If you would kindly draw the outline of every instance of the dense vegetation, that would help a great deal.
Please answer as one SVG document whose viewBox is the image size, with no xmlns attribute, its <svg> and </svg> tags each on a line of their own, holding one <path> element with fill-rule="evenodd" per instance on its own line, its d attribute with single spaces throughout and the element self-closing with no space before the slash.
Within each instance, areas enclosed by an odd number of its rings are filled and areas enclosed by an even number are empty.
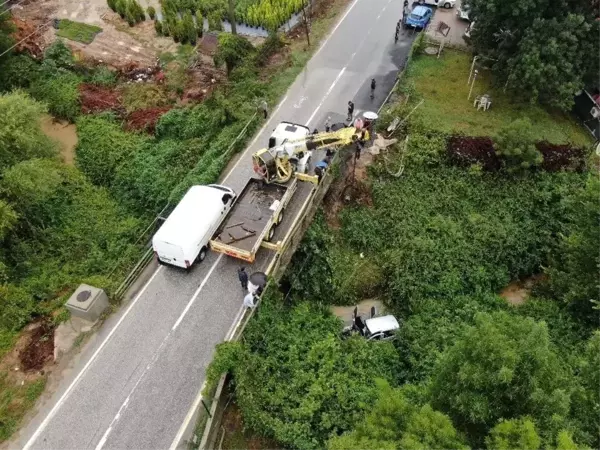
<svg viewBox="0 0 600 450">
<path fill-rule="evenodd" d="M 513 2 L 501 0 L 467 0 L 470 18 L 476 21 L 472 36 L 475 48 L 484 56 L 492 58 L 494 71 L 516 94 L 533 101 L 541 101 L 551 106 L 569 111 L 573 103 L 573 93 L 588 85 L 597 83 L 600 51 L 598 39 L 590 39 L 590 36 L 597 36 L 600 30 L 598 2 L 584 0 L 543 2 L 532 0 Z"/>
<path fill-rule="evenodd" d="M 248 427 L 291 448 L 352 449 L 356 448 L 415 449 L 425 448 L 556 449 L 598 447 L 600 400 L 597 369 L 600 335 L 597 312 L 600 233 L 600 181 L 584 167 L 590 151 L 570 147 L 556 135 L 552 144 L 540 141 L 527 120 L 502 122 L 488 138 L 451 135 L 452 126 L 434 129 L 423 110 L 402 130 L 410 135 L 408 148 L 397 147 L 371 167 L 362 190 L 371 196 L 370 206 L 346 206 L 333 223 L 329 210 L 320 215 L 308 231 L 286 274 L 292 288 L 284 307 L 271 293 L 252 321 L 242 343 L 221 347 L 215 371 L 231 369 L 238 404 Z M 366 368 L 345 345 L 367 346 L 366 354 L 378 356 L 382 344 L 340 339 L 342 325 L 321 309 L 332 304 L 349 304 L 376 297 L 402 322 L 387 363 L 393 365 L 384 374 L 374 362 Z M 497 294 L 511 282 L 534 276 L 538 283 L 523 304 L 513 306 Z M 386 117 L 406 114 L 421 96 L 413 87 L 423 81 L 412 77 L 401 87 L 415 97 L 408 106 L 401 101 Z M 331 342 L 330 351 L 314 363 L 310 353 L 316 341 Z M 337 405 L 349 390 L 362 400 L 349 409 Z M 330 320 L 330 327 L 313 335 L 309 324 L 316 320 Z M 350 378 L 340 359 L 350 359 L 362 372 Z M 328 429 L 321 425 L 333 401 L 338 413 Z M 325 403 L 312 401 L 313 391 L 328 399 L 329 389 L 337 389 L 335 400 Z M 513 114 L 521 105 L 507 104 L 495 114 Z M 327 371 L 331 383 L 324 387 L 318 372 Z M 472 128 L 482 130 L 476 120 L 484 121 L 488 118 L 473 116 Z M 312 315 L 311 321 L 294 322 L 297 315 Z M 345 376 L 348 390 L 333 381 Z M 400 161 L 405 167 L 401 177 L 395 176 Z M 305 408 L 287 407 L 297 401 Z M 415 65 L 433 64 L 416 59 Z M 550 130 L 552 117 L 544 117 Z"/>
</svg>

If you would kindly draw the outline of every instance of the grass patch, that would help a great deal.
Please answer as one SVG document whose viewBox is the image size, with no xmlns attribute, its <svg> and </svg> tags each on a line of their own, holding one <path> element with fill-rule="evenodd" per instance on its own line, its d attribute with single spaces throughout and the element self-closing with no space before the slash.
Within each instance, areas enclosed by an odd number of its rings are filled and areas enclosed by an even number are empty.
<svg viewBox="0 0 600 450">
<path fill-rule="evenodd" d="M 577 122 L 568 116 L 556 111 L 549 112 L 540 106 L 529 103 L 516 101 L 507 94 L 502 92 L 502 87 L 494 87 L 492 74 L 486 70 L 480 70 L 474 85 L 471 100 L 467 100 L 469 89 L 467 84 L 471 63 L 471 55 L 461 52 L 446 49 L 440 59 L 424 56 L 416 57 L 413 61 L 406 80 L 409 85 L 413 84 L 418 96 L 426 100 L 415 113 L 415 119 L 425 122 L 430 127 L 447 132 L 460 132 L 470 135 L 493 136 L 500 128 L 516 119 L 527 117 L 533 122 L 536 138 L 558 144 L 570 142 L 576 146 L 590 145 L 589 136 Z M 492 99 L 491 109 L 485 112 L 476 110 L 473 106 L 473 100 L 477 95 L 489 93 Z"/>
<path fill-rule="evenodd" d="M 102 28 L 84 23 L 72 21 L 68 19 L 62 19 L 59 23 L 59 28 L 56 34 L 59 36 L 86 44 L 90 44 L 94 39 L 96 35 L 102 31 Z"/>
<path fill-rule="evenodd" d="M 46 376 L 33 381 L 27 381 L 22 385 L 9 381 L 10 375 L 4 373 L 0 379 L 0 442 L 9 438 L 17 429 L 22 419 L 26 413 L 35 403 L 44 390 L 46 382 Z"/>
</svg>

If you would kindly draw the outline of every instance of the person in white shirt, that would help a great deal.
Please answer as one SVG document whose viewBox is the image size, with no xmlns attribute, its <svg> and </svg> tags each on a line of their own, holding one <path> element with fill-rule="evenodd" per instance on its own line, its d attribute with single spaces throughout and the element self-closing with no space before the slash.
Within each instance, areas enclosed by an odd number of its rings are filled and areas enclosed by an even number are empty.
<svg viewBox="0 0 600 450">
<path fill-rule="evenodd" d="M 248 308 L 253 308 L 256 306 L 254 302 L 255 296 L 255 294 L 251 292 L 250 292 L 244 297 L 243 304 L 244 306 Z"/>
</svg>

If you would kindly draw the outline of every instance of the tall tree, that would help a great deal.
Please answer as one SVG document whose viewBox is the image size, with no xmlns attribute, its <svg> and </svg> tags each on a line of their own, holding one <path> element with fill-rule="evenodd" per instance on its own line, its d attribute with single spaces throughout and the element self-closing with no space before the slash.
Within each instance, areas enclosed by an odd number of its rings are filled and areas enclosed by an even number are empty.
<svg viewBox="0 0 600 450">
<path fill-rule="evenodd" d="M 329 450 L 352 450 L 357 448 L 391 450 L 415 450 L 439 448 L 444 449 L 464 449 L 468 448 L 457 433 L 448 416 L 433 410 L 429 404 L 420 406 L 407 397 L 405 388 L 394 389 L 386 382 L 382 380 L 377 380 L 378 392 L 378 400 L 369 412 L 353 431 L 330 439 L 327 446 Z"/>
<path fill-rule="evenodd" d="M 467 328 L 462 337 L 442 356 L 434 373 L 431 389 L 433 406 L 447 413 L 471 435 L 479 446 L 492 425 L 502 419 L 509 419 L 529 415 L 541 426 L 553 426 L 568 414 L 570 397 L 562 389 L 564 378 L 564 371 L 550 343 L 546 324 L 536 322 L 528 318 L 515 317 L 503 312 L 490 314 L 478 314 L 475 319 L 475 326 Z"/>
<path fill-rule="evenodd" d="M 12 34 L 15 30 L 12 20 L 11 13 L 7 11 L 7 6 L 0 6 L 0 56 L 0 63 L 4 60 L 8 59 L 10 54 L 8 51 L 10 47 L 15 43 L 12 37 Z"/>
<path fill-rule="evenodd" d="M 226 33 L 221 33 L 218 38 L 218 43 L 217 50 L 214 56 L 214 61 L 217 66 L 225 65 L 227 70 L 228 75 L 230 75 L 232 70 L 244 60 L 249 55 L 254 52 L 254 48 L 250 42 L 243 37 Z"/>
</svg>

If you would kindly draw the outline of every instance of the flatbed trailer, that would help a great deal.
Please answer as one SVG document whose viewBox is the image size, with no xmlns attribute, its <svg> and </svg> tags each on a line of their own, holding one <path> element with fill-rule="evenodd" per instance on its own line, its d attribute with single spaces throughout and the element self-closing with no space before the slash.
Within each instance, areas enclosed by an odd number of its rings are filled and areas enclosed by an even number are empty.
<svg viewBox="0 0 600 450">
<path fill-rule="evenodd" d="M 285 208 L 296 190 L 298 181 L 294 178 L 284 185 L 275 183 L 266 184 L 261 180 L 251 178 L 237 198 L 231 209 L 211 239 L 210 246 L 213 251 L 219 252 L 248 262 L 252 264 L 261 245 L 272 247 L 272 245 L 266 244 L 272 240 L 276 227 L 282 222 Z"/>
</svg>

